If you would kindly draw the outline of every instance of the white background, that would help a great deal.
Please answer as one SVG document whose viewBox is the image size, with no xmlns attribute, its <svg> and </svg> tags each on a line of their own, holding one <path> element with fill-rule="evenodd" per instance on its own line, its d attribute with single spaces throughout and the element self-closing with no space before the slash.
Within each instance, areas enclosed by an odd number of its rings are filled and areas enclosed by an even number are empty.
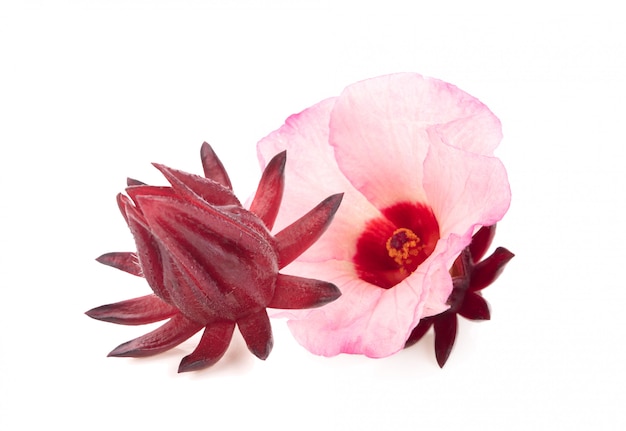
<svg viewBox="0 0 626 431">
<path fill-rule="evenodd" d="M 64 429 L 323 429 L 518 430 L 535 429 L 623 429 L 625 392 L 624 306 L 626 294 L 623 272 L 625 176 L 626 24 L 623 12 L 602 2 L 533 2 L 301 1 L 2 1 L 0 8 L 0 223 L 0 426 L 1 430 Z M 133 241 L 114 203 L 128 176 L 162 184 L 150 161 L 200 173 L 199 147 L 203 140 L 211 142 L 228 169 L 241 200 L 253 192 L 259 176 L 254 144 L 282 124 L 285 118 L 359 80 L 398 71 L 414 71 L 451 82 L 485 102 L 502 121 L 505 138 L 497 153 L 509 171 L 514 200 L 494 242 L 517 253 L 500 279 L 484 292 L 493 309 L 491 322 L 462 324 L 456 347 L 443 371 L 435 364 L 431 334 L 423 342 L 392 357 L 378 360 L 349 356 L 322 358 L 311 355 L 292 339 L 283 320 L 274 320 L 275 348 L 265 363 L 251 356 L 239 337 L 219 364 L 207 371 L 176 375 L 177 362 L 194 347 L 194 339 L 165 354 L 149 359 L 105 358 L 113 347 L 147 331 L 147 327 L 124 327 L 91 320 L 82 313 L 92 307 L 149 293 L 144 281 L 94 262 L 105 251 L 133 251 Z"/>
</svg>

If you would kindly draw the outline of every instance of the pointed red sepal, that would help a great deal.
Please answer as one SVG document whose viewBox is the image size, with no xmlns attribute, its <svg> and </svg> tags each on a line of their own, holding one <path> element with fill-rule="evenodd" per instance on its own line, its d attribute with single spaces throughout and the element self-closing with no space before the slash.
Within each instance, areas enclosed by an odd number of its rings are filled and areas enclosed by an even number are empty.
<svg viewBox="0 0 626 431">
<path fill-rule="evenodd" d="M 487 302 L 479 293 L 467 292 L 463 302 L 457 313 L 470 320 L 490 320 L 490 310 Z"/>
<path fill-rule="evenodd" d="M 250 351 L 260 359 L 265 360 L 269 355 L 273 346 L 273 339 L 270 321 L 266 310 L 263 309 L 255 313 L 250 314 L 238 320 L 237 324 L 242 335 Z"/>
<path fill-rule="evenodd" d="M 95 319 L 123 325 L 139 325 L 152 323 L 166 319 L 171 317 L 178 313 L 177 309 L 163 301 L 155 295 L 152 294 L 141 297 L 101 306 L 88 311 L 85 314 Z"/>
<path fill-rule="evenodd" d="M 271 308 L 288 309 L 302 309 L 318 307 L 333 301 L 341 296 L 341 292 L 334 284 L 319 280 L 299 277 L 290 275 L 278 274 L 273 298 L 267 306 Z"/>
<path fill-rule="evenodd" d="M 427 332 L 433 324 L 433 319 L 426 318 L 420 320 L 418 324 L 413 330 L 409 336 L 405 344 L 405 348 L 410 346 L 418 342 Z"/>
<path fill-rule="evenodd" d="M 142 277 L 142 273 L 136 253 L 130 252 L 110 252 L 102 255 L 95 260 L 105 265 L 113 267 L 136 276 Z"/>
<path fill-rule="evenodd" d="M 169 187 L 140 185 L 136 186 L 131 186 L 126 189 L 128 196 L 132 200 L 132 204 L 126 196 L 122 195 L 118 198 L 118 204 L 126 211 L 126 206 L 136 206 L 138 202 L 138 197 L 146 195 L 153 196 L 175 197 L 177 196 L 173 188 Z"/>
<path fill-rule="evenodd" d="M 183 196 L 188 197 L 191 202 L 199 197 L 206 202 L 218 206 L 232 205 L 241 206 L 239 201 L 231 190 L 212 180 L 196 175 L 170 168 L 166 166 L 154 163 L 154 165 L 166 178 L 176 192 Z"/>
<path fill-rule="evenodd" d="M 271 231 L 279 209 L 283 194 L 284 188 L 284 173 L 286 161 L 286 151 L 283 151 L 272 158 L 266 167 L 264 171 L 255 195 L 250 207 L 250 211 L 257 215 Z"/>
<path fill-rule="evenodd" d="M 142 274 L 157 295 L 166 301 L 170 301 L 170 295 L 163 283 L 163 261 L 157 241 L 147 226 L 144 218 L 138 210 L 130 202 L 127 197 L 123 197 L 127 202 L 126 207 L 127 221 L 136 243 L 139 257 L 142 263 Z"/>
<path fill-rule="evenodd" d="M 452 350 L 456 336 L 457 330 L 457 318 L 455 313 L 447 313 L 435 319 L 434 323 L 435 339 L 435 352 L 438 365 L 442 368 L 445 364 Z"/>
<path fill-rule="evenodd" d="M 201 147 L 201 160 L 205 177 L 214 181 L 220 184 L 226 188 L 232 190 L 232 185 L 228 175 L 223 165 L 210 145 L 206 142 L 204 142 Z"/>
<path fill-rule="evenodd" d="M 116 203 L 117 201 L 118 208 L 124 219 L 127 224 L 128 224 L 128 219 L 127 215 L 126 210 L 127 205 L 132 205 L 129 198 L 120 193 L 116 196 Z"/>
<path fill-rule="evenodd" d="M 214 365 L 225 353 L 230 344 L 235 326 L 235 322 L 225 321 L 221 321 L 210 324 L 206 327 L 199 343 L 195 350 L 189 355 L 183 358 L 178 369 L 178 373 L 185 372 L 194 371 Z"/>
<path fill-rule="evenodd" d="M 275 235 L 278 242 L 279 268 L 283 268 L 294 260 L 314 243 L 324 232 L 330 224 L 340 204 L 343 197 L 343 193 L 331 195 L 302 217 Z"/>
<path fill-rule="evenodd" d="M 143 182 L 129 177 L 128 179 L 127 177 L 127 186 L 129 187 L 136 186 L 145 185 L 147 184 Z"/>
<path fill-rule="evenodd" d="M 501 247 L 498 247 L 493 254 L 476 265 L 473 270 L 470 282 L 469 291 L 477 291 L 486 287 L 495 281 L 500 275 L 504 269 L 505 266 L 515 255 L 505 248 Z"/>
<path fill-rule="evenodd" d="M 108 354 L 108 356 L 117 357 L 142 357 L 154 355 L 168 350 L 178 345 L 188 339 L 200 330 L 203 326 L 186 318 L 181 314 L 177 314 L 159 328 L 149 333 L 130 341 L 120 345 Z"/>
<path fill-rule="evenodd" d="M 470 254 L 472 258 L 473 262 L 478 262 L 484 255 L 487 251 L 491 244 L 495 236 L 496 232 L 496 226 L 495 224 L 491 226 L 484 226 L 479 229 L 473 236 L 469 248 Z"/>
</svg>

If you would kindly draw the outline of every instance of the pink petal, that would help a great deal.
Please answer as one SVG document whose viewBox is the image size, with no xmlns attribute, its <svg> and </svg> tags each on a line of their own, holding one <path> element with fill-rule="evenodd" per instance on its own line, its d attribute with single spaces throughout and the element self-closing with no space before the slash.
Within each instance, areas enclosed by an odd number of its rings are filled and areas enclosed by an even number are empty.
<svg viewBox="0 0 626 431">
<path fill-rule="evenodd" d="M 442 237 L 454 233 L 458 235 L 472 234 L 476 226 L 493 225 L 503 217 L 510 204 L 511 195 L 506 171 L 502 163 L 496 158 L 466 152 L 451 146 L 433 143 L 430 147 L 424 166 L 424 188 L 427 194 L 427 200 L 438 220 Z"/>
<path fill-rule="evenodd" d="M 480 153 L 490 153 L 501 140 L 500 121 L 479 101 L 450 84 L 416 75 L 407 73 L 383 76 L 360 82 L 346 88 L 337 101 L 331 115 L 329 140 L 335 151 L 338 166 L 355 187 L 362 193 L 378 208 L 385 208 L 399 201 L 425 202 L 425 191 L 422 186 L 424 175 L 422 165 L 432 141 L 432 135 L 437 135 L 437 139 L 465 150 Z"/>
<path fill-rule="evenodd" d="M 300 274 L 308 276 L 323 274 L 326 280 L 341 287 L 342 296 L 335 301 L 317 309 L 301 311 L 290 311 L 279 315 L 296 317 L 298 319 L 287 322 L 295 338 L 310 351 L 318 355 L 331 356 L 341 353 L 358 353 L 373 357 L 382 357 L 390 355 L 402 349 L 411 331 L 417 324 L 421 316 L 423 289 L 424 274 L 415 273 L 392 289 L 382 289 L 355 277 L 351 262 L 328 261 L 323 263 L 294 262 L 293 267 Z"/>
<path fill-rule="evenodd" d="M 424 202 L 425 193 L 421 186 L 422 178 L 421 166 L 426 154 L 429 142 L 419 116 L 422 107 L 419 102 L 418 88 L 397 86 L 393 75 L 360 82 L 346 88 L 335 104 L 330 123 L 330 145 L 334 147 L 337 162 L 340 169 L 356 189 L 360 191 L 376 208 L 386 208 L 398 202 Z"/>
<path fill-rule="evenodd" d="M 430 134 L 437 134 L 443 142 L 466 151 L 486 155 L 492 155 L 495 148 L 499 145 L 502 138 L 501 124 L 499 119 L 481 102 L 449 84 L 441 83 L 450 90 L 449 95 L 451 99 L 458 97 L 457 104 L 458 110 L 451 110 L 446 113 L 459 116 L 450 120 L 435 124 L 428 128 Z M 455 101 L 449 100 L 453 106 Z"/>
<path fill-rule="evenodd" d="M 342 203 L 326 233 L 301 256 L 300 260 L 312 261 L 321 259 L 334 258 L 345 260 L 351 259 L 356 250 L 356 240 L 361 228 L 369 220 L 380 216 L 380 212 L 359 193 L 348 181 L 340 171 L 335 160 L 333 150 L 328 144 L 328 124 L 335 99 L 328 99 L 298 114 L 288 118 L 285 125 L 259 142 L 257 148 L 262 167 L 278 152 L 287 150 L 288 156 L 285 171 L 285 187 L 283 197 L 283 203 L 275 224 L 275 230 L 281 230 L 302 216 L 306 212 L 328 196 L 339 192 L 345 192 Z"/>
</svg>

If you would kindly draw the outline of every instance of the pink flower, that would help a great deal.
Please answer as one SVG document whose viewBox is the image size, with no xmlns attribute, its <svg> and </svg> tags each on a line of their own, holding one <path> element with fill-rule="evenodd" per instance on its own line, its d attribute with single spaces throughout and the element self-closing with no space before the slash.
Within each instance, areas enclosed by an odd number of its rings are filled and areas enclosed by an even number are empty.
<svg viewBox="0 0 626 431">
<path fill-rule="evenodd" d="M 336 299 L 340 294 L 336 287 L 328 282 L 280 274 L 279 270 L 308 248 L 327 228 L 342 199 L 340 194 L 331 195 L 306 214 L 302 213 L 273 237 L 270 232 L 282 198 L 286 154 L 282 151 L 268 163 L 249 211 L 243 208 L 233 193 L 228 175 L 212 149 L 205 143 L 200 150 L 205 178 L 159 165 L 155 165 L 170 183 L 171 187 L 149 186 L 131 179 L 126 190 L 129 197 L 118 195 L 118 206 L 135 239 L 138 253 L 120 252 L 104 254 L 98 261 L 146 279 L 154 294 L 95 308 L 85 313 L 93 318 L 118 324 L 139 325 L 170 319 L 152 332 L 116 347 L 109 355 L 139 357 L 157 354 L 178 345 L 202 329 L 203 335 L 196 349 L 181 361 L 178 372 L 195 370 L 215 364 L 228 349 L 235 326 L 239 329 L 250 351 L 259 358 L 266 359 L 272 349 L 273 339 L 266 308 L 299 308 L 316 307 Z"/>
<path fill-rule="evenodd" d="M 384 357 L 401 350 L 420 319 L 446 312 L 453 285 L 450 271 L 459 254 L 470 244 L 473 234 L 482 226 L 491 226 L 503 217 L 510 204 L 510 191 L 505 168 L 492 153 L 501 140 L 501 124 L 484 104 L 450 84 L 415 74 L 406 73 L 383 76 L 348 86 L 339 97 L 325 100 L 288 119 L 285 125 L 259 142 L 257 151 L 263 167 L 274 153 L 288 149 L 291 161 L 286 171 L 285 203 L 275 224 L 280 229 L 305 208 L 329 193 L 344 192 L 344 200 L 331 226 L 321 239 L 285 270 L 305 276 L 313 276 L 335 283 L 343 293 L 338 300 L 320 309 L 283 313 L 291 318 L 288 324 L 296 339 L 313 353 L 328 356 L 344 353 L 363 354 L 372 357 Z"/>
</svg>

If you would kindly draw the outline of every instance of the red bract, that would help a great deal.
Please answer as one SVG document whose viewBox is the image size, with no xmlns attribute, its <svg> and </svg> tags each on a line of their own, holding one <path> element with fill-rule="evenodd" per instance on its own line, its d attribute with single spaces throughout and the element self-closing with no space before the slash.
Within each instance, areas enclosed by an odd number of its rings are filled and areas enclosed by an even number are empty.
<svg viewBox="0 0 626 431">
<path fill-rule="evenodd" d="M 480 261 L 489 247 L 495 234 L 495 225 L 488 227 L 483 227 L 473 236 L 470 245 L 464 249 L 454 263 L 451 270 L 453 289 L 447 301 L 450 308 L 441 314 L 421 319 L 419 323 L 411 333 L 406 343 L 406 347 L 411 346 L 421 339 L 432 325 L 435 333 L 435 353 L 437 361 L 440 367 L 444 366 L 450 354 L 456 338 L 457 328 L 457 314 L 471 320 L 490 320 L 490 308 L 480 292 L 498 278 L 507 263 L 513 258 L 514 254 L 502 247 L 498 247 L 488 258 Z"/>
<path fill-rule="evenodd" d="M 179 372 L 195 370 L 212 365 L 220 359 L 229 345 L 235 325 L 239 327 L 250 351 L 262 360 L 268 357 L 273 344 L 271 328 L 266 308 L 298 309 L 317 307 L 336 299 L 341 295 L 335 285 L 323 281 L 280 274 L 279 270 L 296 258 L 318 239 L 329 225 L 342 199 L 341 193 L 330 196 L 309 212 L 274 236 L 270 232 L 277 215 L 283 192 L 286 151 L 276 155 L 265 169 L 249 211 L 243 207 L 233 193 L 229 178 L 221 163 L 209 145 L 204 143 L 200 151 L 205 178 L 155 164 L 172 187 L 149 186 L 135 180 L 128 180 L 127 196 L 118 195 L 118 205 L 135 239 L 137 252 L 111 253 L 98 257 L 98 261 L 146 279 L 155 294 L 94 308 L 86 313 L 92 318 L 120 324 L 137 325 L 169 319 L 163 326 L 143 336 L 118 346 L 108 355 L 140 357 L 161 353 L 181 343 L 204 328 L 204 332 L 197 348 L 180 362 Z"/>
</svg>

